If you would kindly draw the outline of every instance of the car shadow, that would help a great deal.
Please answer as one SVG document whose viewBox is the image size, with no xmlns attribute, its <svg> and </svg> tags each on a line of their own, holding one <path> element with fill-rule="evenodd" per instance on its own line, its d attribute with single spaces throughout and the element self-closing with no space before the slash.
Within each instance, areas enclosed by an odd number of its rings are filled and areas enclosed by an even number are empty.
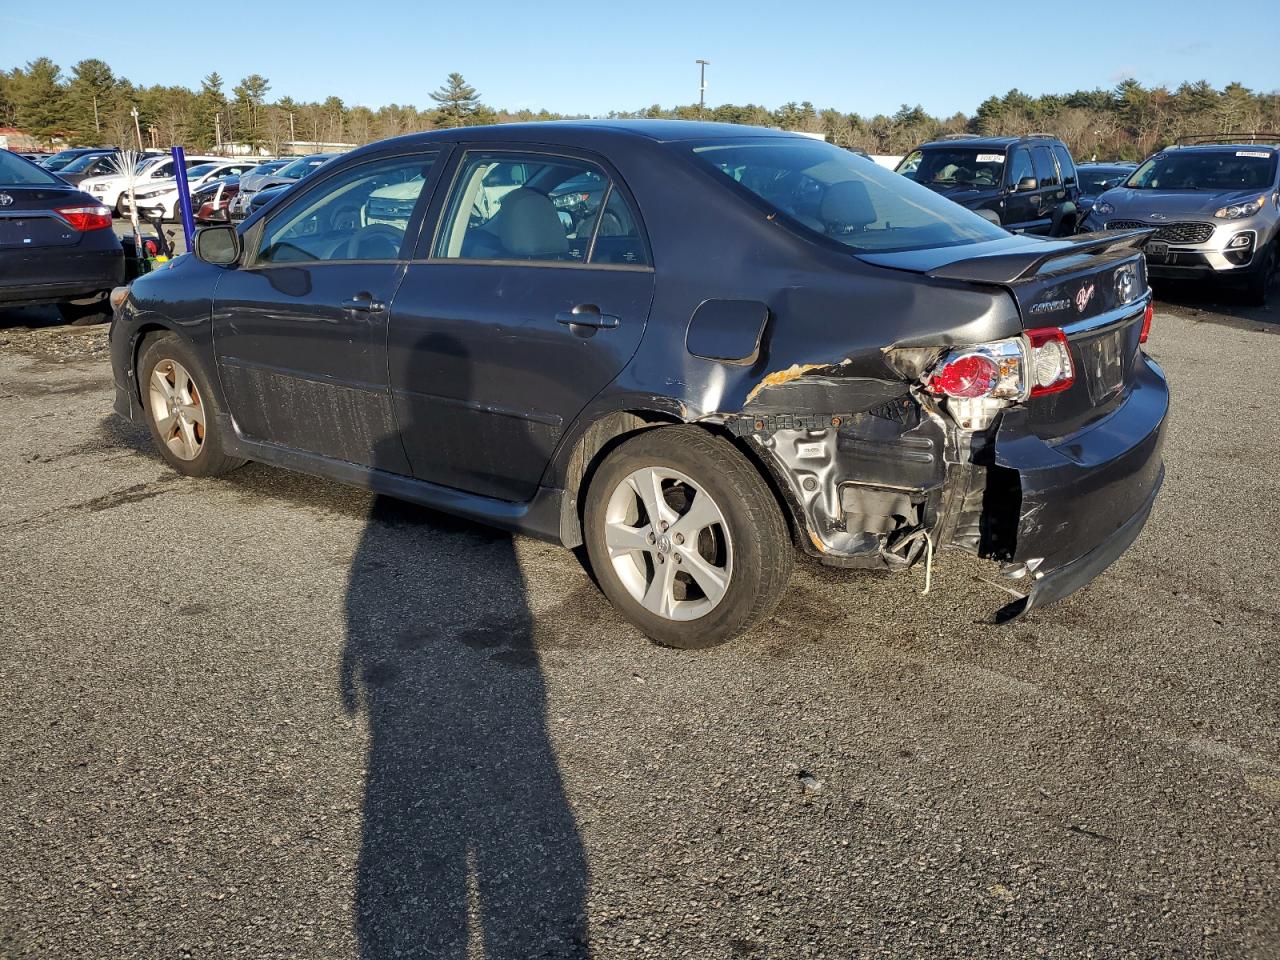
<svg viewBox="0 0 1280 960">
<path fill-rule="evenodd" d="M 510 535 L 443 518 L 424 509 L 379 496 L 371 505 L 351 566 L 346 595 L 346 637 L 338 685 L 343 709 L 366 717 L 369 741 L 353 923 L 362 959 L 465 958 L 478 942 L 488 960 L 590 956 L 586 918 L 587 862 L 547 728 L 547 697 L 524 580 Z M 405 455 L 398 434 L 381 440 L 373 462 L 396 463 Z"/>
</svg>

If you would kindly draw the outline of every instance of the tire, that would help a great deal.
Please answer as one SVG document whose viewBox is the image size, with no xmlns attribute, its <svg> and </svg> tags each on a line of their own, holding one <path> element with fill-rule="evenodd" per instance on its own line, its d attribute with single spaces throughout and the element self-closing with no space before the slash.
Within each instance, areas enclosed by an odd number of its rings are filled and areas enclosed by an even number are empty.
<svg viewBox="0 0 1280 960">
<path fill-rule="evenodd" d="M 171 332 L 148 337 L 140 352 L 137 370 L 144 416 L 160 455 L 176 471 L 188 476 L 209 477 L 225 474 L 243 465 L 245 460 L 226 455 L 218 426 L 226 420 L 205 366 L 187 343 Z"/>
<path fill-rule="evenodd" d="M 109 292 L 105 291 L 100 294 L 90 297 L 59 303 L 57 307 L 64 322 L 76 326 L 85 326 L 107 322 L 111 319 L 112 311 L 109 299 Z"/>
<path fill-rule="evenodd" d="M 1277 241 L 1272 240 L 1264 253 L 1260 268 L 1249 276 L 1246 285 L 1246 296 L 1249 303 L 1259 306 L 1264 306 L 1267 301 L 1269 291 L 1276 277 L 1277 269 Z"/>
<path fill-rule="evenodd" d="M 789 581 L 795 555 L 785 519 L 771 490 L 757 469 L 734 446 L 698 427 L 683 425 L 650 429 L 621 444 L 598 466 L 585 501 L 584 538 L 592 569 L 602 589 L 617 610 L 656 643 L 681 649 L 697 649 L 719 645 L 746 633 L 774 610 Z M 650 519 L 654 508 L 664 518 L 656 526 Z M 655 482 L 665 502 L 657 504 Z"/>
</svg>

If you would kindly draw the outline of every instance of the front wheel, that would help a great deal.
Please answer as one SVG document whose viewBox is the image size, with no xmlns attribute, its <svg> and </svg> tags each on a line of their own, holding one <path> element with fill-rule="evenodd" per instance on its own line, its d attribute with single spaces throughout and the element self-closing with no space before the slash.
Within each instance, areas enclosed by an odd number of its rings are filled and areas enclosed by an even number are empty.
<svg viewBox="0 0 1280 960">
<path fill-rule="evenodd" d="M 745 633 L 774 610 L 789 580 L 795 555 L 777 500 L 760 473 L 733 445 L 691 425 L 651 429 L 621 444 L 598 468 L 587 493 L 584 536 L 591 565 L 606 596 L 626 618 L 657 643 L 684 649 L 711 647 Z"/>
<path fill-rule="evenodd" d="M 246 461 L 225 455 L 218 425 L 226 419 L 221 417 L 217 398 L 194 351 L 175 334 L 160 334 L 145 341 L 138 363 L 138 375 L 145 418 L 161 456 L 177 471 L 186 475 L 206 477 L 224 474 L 242 465 Z"/>
<path fill-rule="evenodd" d="M 1248 278 L 1246 293 L 1249 302 L 1255 305 L 1264 306 L 1266 302 L 1277 273 L 1277 245 L 1280 241 L 1272 241 L 1264 252 L 1260 267 Z"/>
</svg>

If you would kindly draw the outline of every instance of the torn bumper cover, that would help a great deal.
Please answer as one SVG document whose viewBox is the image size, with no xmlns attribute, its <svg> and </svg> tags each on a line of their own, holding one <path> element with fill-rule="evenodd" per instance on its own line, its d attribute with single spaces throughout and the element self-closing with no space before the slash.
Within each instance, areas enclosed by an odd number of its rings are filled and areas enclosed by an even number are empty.
<svg viewBox="0 0 1280 960">
<path fill-rule="evenodd" d="M 1154 362 L 1143 356 L 1124 402 L 1077 433 L 1054 441 L 1041 440 L 1029 428 L 1025 409 L 1005 411 L 999 424 L 994 448 L 996 466 L 1017 471 L 1021 494 L 1012 564 L 1030 572 L 1031 589 L 1027 596 L 1001 609 L 996 618 L 1003 622 L 1022 616 L 1034 608 L 1064 598 L 1091 581 L 1117 559 L 1140 534 L 1165 476 L 1161 453 L 1169 396 L 1164 374 Z"/>
<path fill-rule="evenodd" d="M 923 397 L 886 382 L 850 378 L 843 386 L 825 370 L 808 384 L 825 395 L 788 397 L 783 405 L 792 409 L 839 409 L 846 412 L 787 416 L 771 412 L 728 419 L 729 430 L 757 447 L 779 481 L 806 536 L 803 548 L 829 566 L 901 570 L 923 557 L 923 530 L 934 547 L 950 546 L 1002 564 L 1004 574 L 1029 587 L 1029 594 L 997 612 L 997 621 L 1012 620 L 1083 587 L 1119 557 L 1141 531 L 1163 479 L 1161 450 L 1169 397 L 1165 376 L 1154 362 L 1140 354 L 1122 398 L 1107 413 L 1070 435 L 1046 440 L 1038 435 L 1027 407 L 1006 408 L 989 431 L 964 431 Z M 806 381 L 801 375 L 788 386 L 797 391 Z"/>
</svg>

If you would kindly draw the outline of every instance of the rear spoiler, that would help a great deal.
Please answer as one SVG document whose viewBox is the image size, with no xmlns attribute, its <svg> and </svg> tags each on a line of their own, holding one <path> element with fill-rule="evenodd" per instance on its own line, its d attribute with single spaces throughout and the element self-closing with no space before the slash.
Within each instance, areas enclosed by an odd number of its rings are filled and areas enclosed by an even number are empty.
<svg viewBox="0 0 1280 960">
<path fill-rule="evenodd" d="M 1056 259 L 1086 255 L 1097 255 L 1125 249 L 1140 249 L 1149 237 L 1156 232 L 1155 228 L 1118 231 L 1100 231 L 1082 234 L 1049 242 L 1046 250 L 1008 254 L 997 254 L 952 262 L 928 271 L 926 275 L 932 278 L 996 284 L 1009 284 L 1036 274 L 1047 264 Z"/>
</svg>

